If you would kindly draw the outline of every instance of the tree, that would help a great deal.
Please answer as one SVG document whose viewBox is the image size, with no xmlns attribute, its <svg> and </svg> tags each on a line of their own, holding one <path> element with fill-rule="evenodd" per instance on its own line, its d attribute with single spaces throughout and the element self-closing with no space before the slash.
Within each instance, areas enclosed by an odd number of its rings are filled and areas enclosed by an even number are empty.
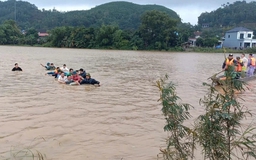
<svg viewBox="0 0 256 160">
<path fill-rule="evenodd" d="M 195 31 L 194 26 L 193 26 L 189 23 L 180 23 L 182 24 L 178 24 L 177 31 L 179 34 L 178 33 L 178 38 L 179 42 L 178 43 L 179 46 L 183 43 L 188 41 L 189 37 L 192 36 L 194 31 Z"/>
<path fill-rule="evenodd" d="M 2 27 L 4 26 L 0 26 L 0 44 L 6 44 L 7 43 L 7 39 L 4 28 Z"/>
<path fill-rule="evenodd" d="M 130 44 L 133 50 L 143 49 L 143 40 L 140 35 L 139 32 L 135 32 L 132 37 L 130 41 Z"/>
<path fill-rule="evenodd" d="M 204 42 L 203 38 L 200 37 L 196 39 L 196 46 L 203 47 L 204 46 Z"/>
<path fill-rule="evenodd" d="M 241 159 L 247 159 L 250 157 L 256 158 L 256 145 L 255 130 L 256 128 L 250 125 L 243 131 L 241 131 L 242 126 L 241 121 L 247 117 L 251 115 L 250 111 L 245 107 L 240 104 L 237 97 L 235 93 L 238 92 L 244 91 L 244 83 L 237 79 L 233 79 L 234 70 L 233 66 L 229 66 L 228 70 L 226 72 L 226 79 L 222 82 L 223 86 L 221 87 L 224 93 L 219 93 L 214 86 L 205 83 L 203 84 L 209 87 L 209 92 L 204 98 L 200 100 L 200 104 L 205 107 L 205 114 L 199 116 L 196 122 L 196 130 L 198 137 L 198 143 L 202 146 L 205 157 L 211 160 L 224 159 L 222 160 Z"/>
<path fill-rule="evenodd" d="M 186 160 L 191 157 L 192 158 L 193 157 L 192 148 L 194 148 L 194 146 L 193 142 L 191 142 L 187 141 L 187 138 L 191 136 L 193 131 L 188 127 L 187 127 L 183 124 L 185 120 L 188 120 L 191 116 L 189 112 L 191 105 L 187 104 L 179 104 L 178 101 L 180 99 L 177 95 L 175 86 L 172 82 L 168 83 L 165 82 L 168 80 L 168 76 L 166 74 L 165 78 L 158 80 L 156 84 L 160 92 L 160 98 L 159 100 L 163 106 L 162 109 L 163 114 L 166 120 L 166 124 L 164 127 L 164 131 L 168 132 L 169 134 L 167 141 L 167 148 L 163 150 L 161 150 L 164 154 L 166 159 L 175 160 Z"/>
<path fill-rule="evenodd" d="M 96 33 L 96 42 L 100 48 L 112 48 L 114 47 L 114 43 L 116 43 L 122 39 L 120 36 L 121 35 L 116 32 L 119 32 L 120 34 L 119 28 L 116 26 L 106 25 L 102 25 L 101 29 L 100 27 L 99 29 Z M 114 36 L 115 34 L 115 38 L 114 40 Z"/>
<path fill-rule="evenodd" d="M 204 38 L 203 45 L 205 47 L 213 47 L 218 44 L 218 39 L 216 38 L 206 38 L 205 40 Z"/>
<path fill-rule="evenodd" d="M 142 15 L 141 20 L 141 25 L 139 29 L 139 31 L 144 42 L 144 47 L 150 49 L 157 49 L 161 50 L 162 49 L 166 49 L 166 50 L 170 47 L 176 46 L 177 42 L 177 36 L 176 31 L 177 21 L 173 19 L 164 12 L 157 11 L 153 10 L 154 11 L 149 11 Z"/>
<path fill-rule="evenodd" d="M 48 42 L 52 45 L 50 46 L 61 47 L 69 47 L 73 46 L 73 41 L 70 41 L 69 36 L 70 38 L 71 33 L 73 28 L 71 27 L 58 27 L 50 31 L 50 35 L 48 39 Z"/>
<path fill-rule="evenodd" d="M 255 28 L 254 24 L 253 27 L 251 24 L 253 24 L 256 22 L 256 13 L 255 6 L 256 2 L 251 2 L 247 3 L 246 1 L 237 1 L 232 4 L 232 3 L 223 4 L 222 6 L 215 10 L 211 12 L 202 13 L 198 18 L 198 22 L 200 26 L 201 25 L 205 23 L 210 24 L 211 27 L 215 27 L 217 28 L 221 26 L 222 27 L 228 27 L 243 26 L 249 28 Z"/>
<path fill-rule="evenodd" d="M 18 44 L 19 40 L 22 36 L 20 29 L 18 28 L 15 22 L 16 21 L 10 20 L 6 21 L 5 21 L 1 27 L 2 33 L 0 36 L 1 40 L 2 43 L 7 44 Z"/>
<path fill-rule="evenodd" d="M 28 29 L 25 35 L 25 44 L 33 45 L 37 43 L 38 41 L 39 36 L 37 31 L 33 28 L 29 28 L 31 29 Z"/>
<path fill-rule="evenodd" d="M 172 82 L 166 83 L 168 76 L 164 79 L 160 79 L 156 84 L 160 92 L 160 101 L 162 105 L 162 112 L 166 120 L 166 124 L 164 127 L 164 131 L 168 132 L 167 145 L 166 149 L 160 149 L 160 150 L 164 156 L 163 158 L 169 160 L 186 160 L 190 158 L 193 159 L 194 157 L 195 146 L 200 145 L 201 154 L 202 152 L 205 160 L 229 160 L 233 159 L 246 160 L 250 158 L 256 158 L 256 136 L 255 132 L 256 128 L 253 123 L 248 126 L 244 129 L 241 121 L 252 115 L 252 114 L 246 107 L 241 105 L 237 96 L 236 92 L 244 91 L 244 83 L 238 79 L 232 78 L 234 74 L 234 66 L 229 66 L 225 74 L 227 79 L 221 81 L 223 93 L 218 91 L 215 87 L 214 83 L 210 84 L 203 83 L 203 85 L 208 87 L 209 91 L 200 101 L 200 105 L 205 108 L 205 113 L 201 115 L 194 121 L 195 127 L 191 129 L 183 124 L 184 120 L 189 120 L 190 116 L 189 112 L 190 106 L 189 104 L 184 104 L 176 103 L 180 98 L 176 95 L 175 88 Z"/>
<path fill-rule="evenodd" d="M 24 1 L 10 0 L 5 1 L 0 1 L 0 24 L 6 20 L 13 19 L 15 18 L 14 10 L 15 2 L 17 6 L 16 9 L 17 16 L 16 21 L 19 26 L 24 30 L 33 27 L 38 30 L 50 30 L 56 27 L 65 26 L 69 26 L 76 27 L 80 26 L 89 27 L 101 27 L 102 24 L 109 25 L 117 25 L 121 29 L 130 29 L 135 30 L 139 28 L 140 22 L 140 18 L 142 14 L 146 11 L 155 10 L 163 11 L 173 18 L 180 22 L 180 17 L 174 11 L 163 6 L 155 5 L 140 5 L 129 2 L 112 2 L 100 5 L 96 7 L 89 10 L 77 11 L 61 12 L 54 9 L 45 10 L 45 9 L 40 10 L 34 5 Z"/>
</svg>

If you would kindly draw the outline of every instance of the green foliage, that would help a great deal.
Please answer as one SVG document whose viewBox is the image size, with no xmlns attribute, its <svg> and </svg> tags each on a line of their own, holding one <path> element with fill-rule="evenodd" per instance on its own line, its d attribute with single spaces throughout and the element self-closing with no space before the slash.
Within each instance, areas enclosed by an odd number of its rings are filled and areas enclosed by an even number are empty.
<svg viewBox="0 0 256 160">
<path fill-rule="evenodd" d="M 217 38 L 204 38 L 206 39 L 199 37 L 201 38 L 197 38 L 196 43 L 197 46 L 202 47 L 214 47 L 216 44 L 217 46 L 218 40 Z"/>
<path fill-rule="evenodd" d="M 204 47 L 216 47 L 214 46 L 218 44 L 218 39 L 216 38 L 207 38 L 205 39 L 204 40 L 204 44 L 203 42 Z"/>
<path fill-rule="evenodd" d="M 27 2 L 11 0 L 3 2 L 0 1 L 0 7 L 1 11 L 0 22 L 4 23 L 0 27 L 0 44 L 33 45 L 39 45 L 51 47 L 85 48 L 91 48 L 137 50 L 154 50 L 165 51 L 178 49 L 180 51 L 179 47 L 182 43 L 186 42 L 193 32 L 193 26 L 188 23 L 186 24 L 181 24 L 181 19 L 175 12 L 162 6 L 154 5 L 139 5 L 128 2 L 112 2 L 101 5 L 86 11 L 59 12 L 55 9 L 49 10 L 44 9 L 40 10 L 34 5 Z M 47 31 L 50 33 L 50 37 L 38 37 L 37 32 Z M 7 19 L 16 19 L 16 21 L 11 23 L 13 24 L 3 21 Z M 25 34 L 21 34 L 21 30 L 26 32 Z M 179 24 L 179 28 L 177 28 L 177 24 Z M 16 8 L 16 15 L 14 5 Z"/>
<path fill-rule="evenodd" d="M 171 47 L 176 46 L 177 42 L 177 36 L 176 31 L 177 21 L 173 19 L 165 13 L 163 12 L 157 11 L 153 10 L 155 11 L 149 11 L 144 14 L 141 19 L 141 25 L 139 31 L 144 42 L 144 48 L 161 50 L 164 49 L 166 50 Z"/>
<path fill-rule="evenodd" d="M 248 116 L 252 115 L 249 110 L 240 104 L 236 95 L 236 92 L 244 91 L 244 83 L 237 79 L 232 78 L 233 74 L 233 68 L 230 66 L 226 72 L 226 77 L 224 85 L 221 87 L 224 92 L 218 92 L 213 84 L 202 84 L 209 88 L 209 92 L 200 101 L 200 105 L 205 108 L 205 113 L 199 116 L 195 121 L 195 128 L 191 129 L 183 125 L 184 120 L 189 120 L 190 118 L 189 110 L 190 106 L 189 104 L 178 104 L 179 97 L 175 94 L 175 86 L 171 83 L 167 83 L 164 81 L 168 80 L 168 76 L 164 79 L 157 80 L 157 86 L 160 91 L 160 100 L 162 103 L 162 111 L 167 123 L 164 127 L 164 130 L 170 134 L 167 141 L 167 149 L 160 149 L 164 159 L 180 159 L 184 160 L 189 158 L 193 158 L 196 144 L 200 145 L 204 158 L 204 159 L 215 160 L 223 159 L 223 160 L 256 158 L 256 139 L 255 128 L 251 123 L 244 131 L 241 122 Z"/>
<path fill-rule="evenodd" d="M 169 51 L 174 52 L 181 52 L 185 51 L 183 47 L 176 46 L 176 47 L 169 48 L 168 52 Z"/>
<path fill-rule="evenodd" d="M 195 47 L 190 50 L 194 52 L 205 53 L 223 53 L 223 50 L 222 49 L 218 49 L 211 47 Z M 254 53 L 256 52 L 256 48 L 249 48 L 244 50 L 240 50 L 225 48 L 225 52 L 228 53 Z"/>
<path fill-rule="evenodd" d="M 128 2 L 112 2 L 101 5 L 86 11 L 59 12 L 55 9 L 49 10 L 42 9 L 41 11 L 34 5 L 27 2 L 10 0 L 0 3 L 1 14 L 0 21 L 5 23 L 0 26 L 0 44 L 42 45 L 52 47 L 85 48 L 91 48 L 137 50 L 167 50 L 171 47 L 175 47 L 188 39 L 189 34 L 185 33 L 178 38 L 178 34 L 176 25 L 182 21 L 179 16 L 173 11 L 162 6 L 154 5 L 139 5 Z M 50 36 L 46 38 L 38 37 L 38 30 L 48 30 Z M 150 37 L 147 32 L 148 32 L 146 27 L 150 27 L 154 32 Z M 8 21 L 4 22 L 5 19 L 17 19 L 17 21 Z M 21 34 L 21 29 L 25 30 L 25 34 Z M 16 15 L 14 6 L 16 6 L 17 13 Z M 182 30 L 186 30 L 184 26 Z M 18 24 L 20 28 L 17 27 Z M 141 26 L 139 30 L 137 29 Z"/>
<path fill-rule="evenodd" d="M 56 28 L 50 31 L 51 37 L 50 35 L 48 40 L 49 40 L 52 46 L 59 47 L 72 47 L 74 45 L 72 39 L 68 38 L 71 37 L 71 33 L 73 28 L 71 27 L 59 27 L 57 28 Z"/>
<path fill-rule="evenodd" d="M 9 19 L 15 20 L 15 16 L 17 21 L 16 22 L 20 27 L 28 29 L 35 25 L 45 16 L 41 15 L 41 11 L 34 5 L 29 3 L 29 2 L 13 0 L 8 0 L 6 1 L 0 1 L 0 23 L 2 23 L 7 20 L 11 20 Z M 15 14 L 15 2 L 16 4 L 16 17 Z"/>
<path fill-rule="evenodd" d="M 246 53 L 255 53 L 256 52 L 256 48 L 249 48 L 244 51 Z"/>
<path fill-rule="evenodd" d="M 112 49 L 139 50 L 143 49 L 150 50 L 168 50 L 172 47 L 176 47 L 180 50 L 177 46 L 178 42 L 176 29 L 177 21 L 170 18 L 165 12 L 155 11 L 150 11 L 145 13 L 142 17 L 142 23 L 139 31 L 134 32 L 130 30 L 121 30 L 118 26 L 110 25 L 103 25 L 99 28 L 89 28 L 81 27 L 57 27 L 50 31 L 50 35 L 48 39 L 48 45 L 55 47 L 81 48 L 97 48 Z"/>
<path fill-rule="evenodd" d="M 34 45 L 38 43 L 39 36 L 37 31 L 33 28 L 29 28 L 31 29 L 28 29 L 24 37 L 24 41 L 23 44 L 25 44 Z"/>
<path fill-rule="evenodd" d="M 163 130 L 169 132 L 169 136 L 167 140 L 167 148 L 164 150 L 162 150 L 166 159 L 179 160 L 183 160 L 188 159 L 188 158 L 193 156 L 191 148 L 193 148 L 194 147 L 193 142 L 187 142 L 188 138 L 190 138 L 192 131 L 191 129 L 183 125 L 183 122 L 191 117 L 189 113 L 189 110 L 191 106 L 188 104 L 179 104 L 178 101 L 180 99 L 177 95 L 175 91 L 176 89 L 173 83 L 167 83 L 166 85 L 166 80 L 168 80 L 168 76 L 167 75 L 164 79 L 160 79 L 157 83 L 157 87 L 159 88 L 160 94 L 160 98 L 159 100 L 163 106 L 162 109 L 163 114 L 166 120 L 166 124 Z"/>
<path fill-rule="evenodd" d="M 183 43 L 188 41 L 189 37 L 193 36 L 193 32 L 195 31 L 195 27 L 193 26 L 189 23 L 179 23 L 177 26 L 177 31 L 178 35 L 177 36 L 178 42 L 177 42 L 179 46 Z"/>
<path fill-rule="evenodd" d="M 144 45 L 143 40 L 140 36 L 138 32 L 135 32 L 130 41 L 130 44 L 133 50 L 137 50 L 142 49 Z"/>
<path fill-rule="evenodd" d="M 217 9 L 209 13 L 207 12 L 201 14 L 198 19 L 198 24 L 200 25 L 204 24 L 208 24 L 212 27 L 229 26 L 239 26 L 241 25 L 245 27 L 251 28 L 255 28 L 256 26 L 256 12 L 255 8 L 256 2 L 248 2 L 248 3 L 244 0 L 242 1 L 237 1 L 232 4 L 228 2 L 226 3 L 228 4 L 223 4 Z"/>
<path fill-rule="evenodd" d="M 239 103 L 235 95 L 235 92 L 244 90 L 243 86 L 243 82 L 237 79 L 232 79 L 233 70 L 230 66 L 226 72 L 226 77 L 225 84 L 222 88 L 225 93 L 220 93 L 211 85 L 203 84 L 209 87 L 209 92 L 204 98 L 200 100 L 200 104 L 205 107 L 206 114 L 200 115 L 196 123 L 196 129 L 198 137 L 198 142 L 202 147 L 206 158 L 211 160 L 220 159 L 225 159 L 229 160 L 235 157 L 239 159 L 243 159 L 247 156 L 251 156 L 256 158 L 256 155 L 250 153 L 255 153 L 256 146 L 253 132 L 254 128 L 247 128 L 245 133 L 241 133 L 241 121 L 246 118 L 247 115 L 251 115 L 251 113 Z M 239 157 L 241 154 L 243 157 Z"/>
<path fill-rule="evenodd" d="M 204 42 L 203 38 L 200 37 L 196 39 L 196 45 L 200 47 L 203 47 L 204 43 Z"/>
<path fill-rule="evenodd" d="M 157 5 L 138 5 L 133 3 L 127 2 L 112 2 L 101 5 L 100 5 L 88 11 L 89 17 L 91 17 L 94 19 L 92 25 L 98 27 L 102 25 L 102 24 L 109 25 L 117 25 L 122 29 L 133 29 L 133 30 L 138 28 L 140 24 L 140 18 L 145 12 L 155 10 L 164 12 L 171 17 L 176 20 L 180 22 L 181 20 L 179 16 L 173 11 L 165 7 Z"/>
<path fill-rule="evenodd" d="M 77 27 L 75 26 L 95 27 L 99 27 L 103 25 L 116 25 L 120 27 L 120 29 L 126 30 L 127 29 L 132 29 L 134 30 L 138 28 L 140 24 L 140 18 L 143 13 L 147 11 L 154 10 L 162 11 L 164 12 L 177 21 L 181 22 L 181 20 L 177 13 L 165 7 L 157 5 L 138 5 L 133 3 L 127 2 L 112 2 L 100 5 L 96 7 L 89 10 L 76 11 L 64 12 L 60 12 L 55 9 L 49 10 L 44 9 L 40 10 L 34 5 L 27 2 L 14 0 L 3 1 L 5 2 L 0 1 L 0 11 L 1 9 L 0 18 L 0 23 L 5 22 L 3 21 L 11 19 L 15 20 L 15 9 L 14 7 L 16 2 L 16 17 L 17 23 L 21 28 L 26 30 L 32 27 L 38 30 L 48 30 L 52 29 L 56 27 L 66 26 L 70 26 Z"/>
<path fill-rule="evenodd" d="M 107 48 L 111 49 L 113 47 L 118 46 L 118 44 L 121 40 L 122 42 L 122 32 L 118 27 L 114 26 L 106 26 L 104 25 L 97 31 L 96 42 L 100 48 Z"/>
<path fill-rule="evenodd" d="M 19 40 L 22 36 L 21 32 L 18 28 L 16 24 L 13 20 L 8 20 L 10 21 L 5 21 L 0 27 L 0 43 L 3 44 L 18 44 Z"/>
</svg>

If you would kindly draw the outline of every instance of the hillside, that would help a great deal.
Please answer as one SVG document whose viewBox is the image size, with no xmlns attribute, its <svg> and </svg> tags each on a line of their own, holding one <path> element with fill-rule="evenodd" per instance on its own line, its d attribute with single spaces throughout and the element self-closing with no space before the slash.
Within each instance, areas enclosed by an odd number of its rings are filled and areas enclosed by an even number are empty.
<svg viewBox="0 0 256 160">
<path fill-rule="evenodd" d="M 27 29 L 33 27 L 39 30 L 46 30 L 51 29 L 55 27 L 62 26 L 74 26 L 97 27 L 104 24 L 118 25 L 122 29 L 137 29 L 140 23 L 140 19 L 141 15 L 147 11 L 152 10 L 156 10 L 165 12 L 169 15 L 174 19 L 176 19 L 180 22 L 181 20 L 177 13 L 165 7 L 157 5 L 140 5 L 128 2 L 112 2 L 100 5 L 96 7 L 89 10 L 77 11 L 64 12 L 60 12 L 56 10 L 40 10 L 33 4 L 27 2 L 21 1 L 16 1 L 16 21 L 19 26 L 23 29 Z M 12 19 L 15 20 L 15 0 L 9 0 L 4 2 L 0 1 L 0 23 L 6 20 Z"/>
<path fill-rule="evenodd" d="M 256 8 L 256 2 L 248 2 L 248 3 L 244 0 L 242 1 L 237 1 L 232 4 L 228 3 L 226 4 L 222 4 L 218 9 L 211 12 L 206 12 L 201 14 L 198 18 L 198 24 L 201 25 L 205 24 L 210 26 L 211 27 L 230 27 L 241 26 L 251 28 L 256 28 L 256 11 L 255 6 Z"/>
</svg>

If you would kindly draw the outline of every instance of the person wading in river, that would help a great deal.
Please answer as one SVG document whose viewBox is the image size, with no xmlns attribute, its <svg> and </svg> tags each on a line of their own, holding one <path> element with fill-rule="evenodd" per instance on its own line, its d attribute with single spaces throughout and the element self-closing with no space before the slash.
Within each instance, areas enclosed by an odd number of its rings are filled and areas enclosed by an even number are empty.
<svg viewBox="0 0 256 160">
<path fill-rule="evenodd" d="M 84 84 L 92 84 L 93 85 L 98 84 L 96 85 L 100 86 L 100 82 L 90 77 L 92 76 L 88 73 L 86 73 L 86 78 L 81 81 L 80 83 L 81 85 Z"/>
<path fill-rule="evenodd" d="M 18 65 L 18 63 L 15 63 L 15 67 L 11 70 L 14 71 L 22 71 L 22 70 Z"/>
</svg>

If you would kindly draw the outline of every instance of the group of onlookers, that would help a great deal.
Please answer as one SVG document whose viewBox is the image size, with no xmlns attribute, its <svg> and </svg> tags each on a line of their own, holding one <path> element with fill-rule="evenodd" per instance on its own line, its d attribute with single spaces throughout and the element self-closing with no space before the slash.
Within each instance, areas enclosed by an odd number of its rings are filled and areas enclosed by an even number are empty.
<svg viewBox="0 0 256 160">
<path fill-rule="evenodd" d="M 256 63 L 255 59 L 253 54 L 249 54 L 248 58 L 246 57 L 244 53 L 240 56 L 242 57 L 237 56 L 235 60 L 233 57 L 233 54 L 229 54 L 228 58 L 223 62 L 222 68 L 224 71 L 227 70 L 228 66 L 234 66 L 235 70 L 234 75 L 235 78 L 240 78 L 242 72 L 246 73 L 246 76 L 249 77 L 253 76 L 255 71 Z"/>
</svg>

